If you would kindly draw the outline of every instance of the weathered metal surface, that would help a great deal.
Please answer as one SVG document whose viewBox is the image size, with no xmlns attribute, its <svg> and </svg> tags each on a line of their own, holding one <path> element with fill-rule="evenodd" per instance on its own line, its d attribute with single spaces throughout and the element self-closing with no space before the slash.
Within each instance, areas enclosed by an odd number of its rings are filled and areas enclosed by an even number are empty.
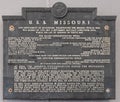
<svg viewBox="0 0 120 102">
<path fill-rule="evenodd" d="M 115 99 L 115 22 L 116 16 L 96 16 L 96 8 L 67 8 L 64 4 L 59 2 L 55 4 L 52 8 L 22 8 L 22 16 L 3 16 L 4 30 L 4 46 L 4 73 L 3 77 L 4 81 L 4 99 L 73 99 L 75 100 L 80 99 L 84 100 L 91 99 Z"/>
</svg>

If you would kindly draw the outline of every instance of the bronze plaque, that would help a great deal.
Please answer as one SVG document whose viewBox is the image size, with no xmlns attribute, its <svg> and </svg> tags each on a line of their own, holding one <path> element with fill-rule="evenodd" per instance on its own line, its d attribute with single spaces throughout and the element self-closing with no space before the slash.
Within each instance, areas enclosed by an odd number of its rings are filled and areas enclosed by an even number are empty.
<svg viewBox="0 0 120 102">
<path fill-rule="evenodd" d="M 90 100 L 99 99 L 115 99 L 115 24 L 116 16 L 96 16 L 97 8 L 67 8 L 65 4 L 59 2 L 54 4 L 52 8 L 22 8 L 22 16 L 3 16 L 4 30 L 4 46 L 4 73 L 3 77 L 4 83 L 4 99 L 29 99 L 27 100 L 36 99 L 50 99 L 59 99 L 71 100 L 69 99 L 78 100 L 83 100 L 92 99 Z"/>
</svg>

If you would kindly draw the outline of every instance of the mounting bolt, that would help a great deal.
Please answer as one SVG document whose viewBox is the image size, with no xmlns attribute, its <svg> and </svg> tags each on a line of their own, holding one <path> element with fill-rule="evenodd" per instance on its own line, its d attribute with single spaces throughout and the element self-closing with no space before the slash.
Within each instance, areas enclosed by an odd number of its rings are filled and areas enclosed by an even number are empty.
<svg viewBox="0 0 120 102">
<path fill-rule="evenodd" d="M 10 87 L 8 90 L 9 93 L 12 93 L 13 91 L 12 87 L 11 89 Z"/>
<path fill-rule="evenodd" d="M 107 93 L 110 93 L 111 90 L 108 88 L 106 90 Z"/>
<path fill-rule="evenodd" d="M 108 25 L 105 25 L 104 28 L 107 32 L 110 28 Z"/>
<path fill-rule="evenodd" d="M 9 28 L 10 31 L 14 31 L 15 29 L 16 28 L 12 25 L 10 25 Z"/>
</svg>

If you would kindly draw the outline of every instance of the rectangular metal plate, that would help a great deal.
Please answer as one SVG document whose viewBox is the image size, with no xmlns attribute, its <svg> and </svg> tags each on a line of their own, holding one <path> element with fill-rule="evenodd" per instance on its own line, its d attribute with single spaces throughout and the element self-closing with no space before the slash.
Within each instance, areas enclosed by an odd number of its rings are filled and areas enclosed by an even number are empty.
<svg viewBox="0 0 120 102">
<path fill-rule="evenodd" d="M 22 16 L 3 16 L 4 31 L 3 36 L 4 34 L 4 73 L 3 77 L 4 83 L 4 99 L 73 99 L 75 100 L 80 99 L 84 100 L 89 99 L 115 99 L 115 22 L 116 16 L 96 16 L 96 8 L 67 8 L 63 3 L 57 3 L 51 8 L 23 8 Z"/>
</svg>

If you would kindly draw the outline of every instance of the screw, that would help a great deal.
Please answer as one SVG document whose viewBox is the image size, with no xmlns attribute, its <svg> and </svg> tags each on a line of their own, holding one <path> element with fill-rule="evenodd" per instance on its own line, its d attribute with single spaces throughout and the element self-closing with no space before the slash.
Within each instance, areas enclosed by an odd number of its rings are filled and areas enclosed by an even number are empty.
<svg viewBox="0 0 120 102">
<path fill-rule="evenodd" d="M 110 28 L 108 25 L 105 25 L 104 28 L 107 32 Z"/>
<path fill-rule="evenodd" d="M 10 93 L 14 92 L 13 91 L 12 88 L 9 88 L 8 91 Z"/>
<path fill-rule="evenodd" d="M 10 25 L 9 28 L 10 31 L 14 31 L 15 29 L 16 28 L 12 25 Z"/>
<path fill-rule="evenodd" d="M 107 93 L 110 93 L 110 89 L 108 87 L 106 90 Z"/>
</svg>

